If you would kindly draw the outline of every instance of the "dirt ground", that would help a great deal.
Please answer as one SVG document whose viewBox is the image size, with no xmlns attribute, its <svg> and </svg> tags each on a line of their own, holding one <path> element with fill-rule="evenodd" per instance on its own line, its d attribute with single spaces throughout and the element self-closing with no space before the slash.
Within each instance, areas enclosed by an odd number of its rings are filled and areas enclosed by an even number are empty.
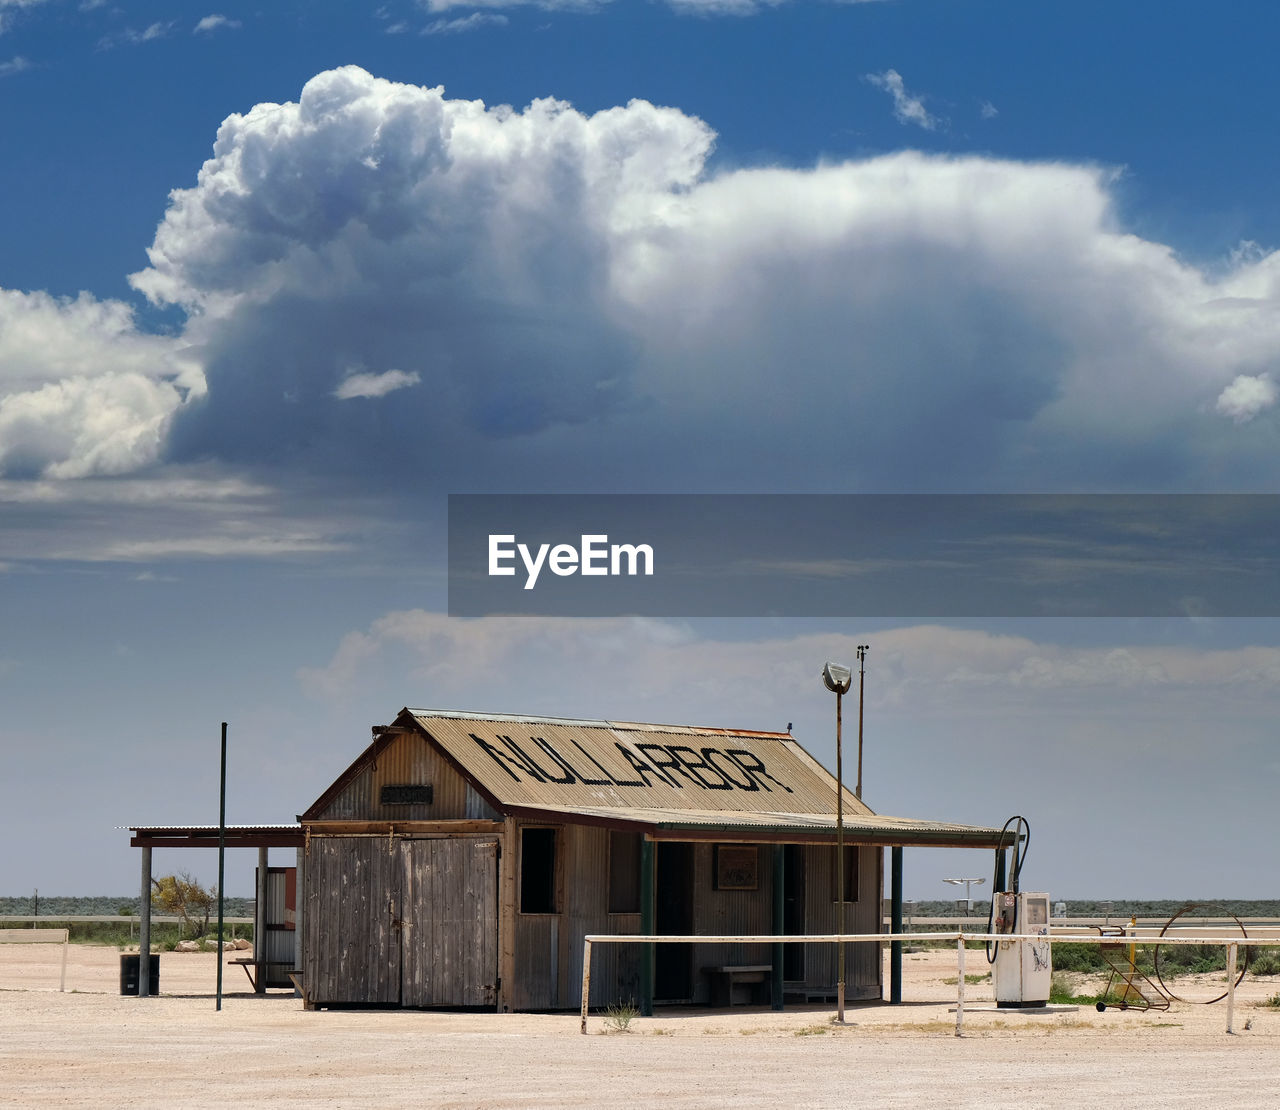
<svg viewBox="0 0 1280 1110">
<path fill-rule="evenodd" d="M 161 996 L 145 1000 L 119 996 L 119 951 L 75 944 L 69 950 L 66 993 L 58 993 L 60 946 L 0 945 L 0 1106 L 185 1106 L 572 1107 L 987 1106 L 994 1099 L 1021 1107 L 1149 1105 L 1273 1107 L 1280 1095 L 1280 1010 L 1265 1004 L 1280 982 L 1247 978 L 1237 993 L 1234 1036 L 1226 1034 L 1226 1005 L 1178 1004 L 1165 1012 L 1097 1012 L 1092 1008 L 1038 1016 L 965 1010 L 963 1039 L 955 1037 L 955 955 L 953 950 L 904 955 L 904 1004 L 850 1006 L 845 1027 L 834 1026 L 832 1005 L 779 1012 L 741 1005 L 727 1011 L 668 1009 L 612 1034 L 597 1014 L 582 1037 L 576 1014 L 496 1014 L 387 1011 L 306 1011 L 288 991 L 254 997 L 240 967 L 225 967 L 223 1011 L 214 1011 L 215 955 L 164 953 L 160 962 Z M 966 986 L 967 1006 L 991 1006 L 989 982 Z M 970 953 L 967 971 L 986 972 L 980 953 Z M 1187 988 L 1187 997 L 1209 997 L 1202 982 Z"/>
</svg>

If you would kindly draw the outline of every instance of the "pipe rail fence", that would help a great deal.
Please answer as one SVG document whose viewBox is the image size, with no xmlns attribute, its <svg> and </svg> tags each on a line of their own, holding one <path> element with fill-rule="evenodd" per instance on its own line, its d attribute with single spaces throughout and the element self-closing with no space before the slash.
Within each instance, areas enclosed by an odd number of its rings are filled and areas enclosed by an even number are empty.
<svg viewBox="0 0 1280 1110">
<path fill-rule="evenodd" d="M 580 1032 L 586 1035 L 589 1005 L 592 944 L 619 943 L 659 944 L 664 943 L 794 944 L 889 943 L 955 942 L 957 954 L 956 1037 L 962 1037 L 965 1005 L 965 962 L 967 942 L 981 943 L 1023 941 L 1042 943 L 1111 944 L 1120 939 L 1143 945 L 1167 944 L 1223 947 L 1227 950 L 1226 1033 L 1233 1034 L 1234 1002 L 1239 946 L 1276 946 L 1276 937 L 1210 936 L 1115 936 L 1055 934 L 997 934 L 956 931 L 947 932 L 798 935 L 623 935 L 589 934 L 584 939 Z M 1017 1013 L 1016 1007 L 1006 1012 Z"/>
</svg>

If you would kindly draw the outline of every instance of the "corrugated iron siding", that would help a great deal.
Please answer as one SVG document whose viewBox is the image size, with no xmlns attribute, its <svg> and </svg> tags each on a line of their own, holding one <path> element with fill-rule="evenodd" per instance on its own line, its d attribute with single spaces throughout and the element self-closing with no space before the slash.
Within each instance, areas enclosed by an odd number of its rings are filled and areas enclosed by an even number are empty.
<svg viewBox="0 0 1280 1110">
<path fill-rule="evenodd" d="M 686 809 L 723 813 L 776 812 L 829 814 L 833 807 L 834 780 L 786 734 L 739 733 L 660 726 L 624 728 L 603 725 L 506 721 L 415 715 L 414 720 L 485 790 L 504 804 L 530 806 L 558 805 L 577 808 Z M 846 791 L 849 816 L 872 812 Z"/>
<path fill-rule="evenodd" d="M 804 847 L 805 889 L 805 933 L 828 934 L 837 932 L 838 907 L 835 898 L 835 868 L 836 850 L 834 846 L 808 845 Z M 882 849 L 863 847 L 858 850 L 858 902 L 847 904 L 845 930 L 849 934 L 880 932 L 881 866 Z M 851 944 L 846 947 L 846 996 L 848 1000 L 878 999 L 882 994 L 880 945 L 876 943 Z M 835 944 L 805 945 L 805 973 L 804 986 L 815 991 L 830 989 L 833 994 L 837 976 L 837 950 Z"/>
<path fill-rule="evenodd" d="M 406 733 L 393 739 L 369 765 L 361 770 L 315 820 L 346 820 L 395 821 L 454 819 L 497 819 L 497 815 L 479 793 L 421 736 Z M 433 801 L 428 805 L 381 805 L 380 798 L 382 787 L 390 785 L 431 785 Z"/>
</svg>

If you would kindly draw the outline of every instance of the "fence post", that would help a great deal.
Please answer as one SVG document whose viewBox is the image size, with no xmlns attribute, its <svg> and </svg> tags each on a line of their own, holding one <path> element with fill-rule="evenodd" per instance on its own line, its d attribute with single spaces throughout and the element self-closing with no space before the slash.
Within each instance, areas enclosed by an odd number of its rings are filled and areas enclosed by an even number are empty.
<svg viewBox="0 0 1280 1110">
<path fill-rule="evenodd" d="M 581 994 L 581 1010 L 580 1033 L 585 1035 L 587 1023 L 590 986 L 590 969 L 592 945 L 591 939 L 589 937 L 584 940 L 583 967 L 583 974 Z"/>
<path fill-rule="evenodd" d="M 960 933 L 957 940 L 957 997 L 956 1020 L 956 1037 L 962 1037 L 963 1016 L 965 999 L 965 957 L 966 953 L 964 935 Z"/>
<path fill-rule="evenodd" d="M 1233 1018 L 1237 954 L 1238 944 L 1232 943 L 1227 946 L 1227 976 L 1228 980 L 1227 1003 L 1227 1021 L 1226 1030 L 1228 1034 L 1233 1034 Z"/>
</svg>

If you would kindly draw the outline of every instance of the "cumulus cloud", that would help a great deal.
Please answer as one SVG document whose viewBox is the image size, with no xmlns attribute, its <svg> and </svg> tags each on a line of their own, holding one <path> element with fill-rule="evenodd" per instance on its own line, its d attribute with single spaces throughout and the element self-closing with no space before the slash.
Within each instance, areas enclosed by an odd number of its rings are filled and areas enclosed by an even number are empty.
<svg viewBox="0 0 1280 1110">
<path fill-rule="evenodd" d="M 1254 376 L 1240 375 L 1218 395 L 1216 406 L 1218 412 L 1231 418 L 1235 423 L 1240 424 L 1250 421 L 1262 411 L 1273 406 L 1279 394 L 1275 383 L 1267 374 Z"/>
<path fill-rule="evenodd" d="M 334 391 L 334 396 L 342 400 L 357 398 L 377 398 L 399 389 L 418 384 L 421 376 L 415 372 L 408 373 L 398 370 L 391 370 L 380 374 L 368 373 L 356 373 L 345 378 Z"/>
<path fill-rule="evenodd" d="M 241 22 L 220 14 L 211 14 L 200 19 L 194 28 L 192 33 L 209 33 L 221 29 L 237 29 L 242 26 Z"/>
<path fill-rule="evenodd" d="M 895 119 L 904 124 L 914 124 L 928 130 L 936 129 L 940 121 L 926 110 L 922 97 L 910 94 L 906 91 L 903 79 L 895 69 L 889 69 L 882 73 L 866 75 L 866 80 L 890 94 L 893 100 Z"/>
<path fill-rule="evenodd" d="M 99 301 L 86 294 L 60 301 L 45 294 L 0 290 L 0 473 L 65 478 L 125 473 L 157 460 L 174 414 L 186 403 L 204 394 L 205 381 L 199 368 L 173 339 L 143 334 L 136 329 L 130 307 L 115 301 Z"/>
<path fill-rule="evenodd" d="M 176 190 L 135 286 L 156 303 L 178 305 L 191 314 L 186 339 L 202 353 L 211 393 L 173 422 L 168 457 L 263 460 L 349 472 L 386 463 L 386 454 L 362 450 L 370 435 L 398 435 L 399 459 L 420 452 L 419 480 L 447 486 L 452 473 L 481 484 L 519 473 L 530 487 L 815 489 L 1195 488 L 1212 457 L 1218 482 L 1266 486 L 1278 468 L 1213 417 L 1213 401 L 1240 375 L 1255 377 L 1280 356 L 1280 256 L 1257 250 L 1210 269 L 1188 264 L 1166 245 L 1125 232 L 1113 205 L 1115 174 L 1104 167 L 903 153 L 810 168 L 706 169 L 715 134 L 702 120 L 639 100 L 588 116 L 555 99 L 519 109 L 447 98 L 442 90 L 393 83 L 350 66 L 316 76 L 293 104 L 263 104 L 226 120 L 194 186 Z M 331 405 L 353 366 L 393 366 L 422 383 L 393 406 Z"/>
</svg>

